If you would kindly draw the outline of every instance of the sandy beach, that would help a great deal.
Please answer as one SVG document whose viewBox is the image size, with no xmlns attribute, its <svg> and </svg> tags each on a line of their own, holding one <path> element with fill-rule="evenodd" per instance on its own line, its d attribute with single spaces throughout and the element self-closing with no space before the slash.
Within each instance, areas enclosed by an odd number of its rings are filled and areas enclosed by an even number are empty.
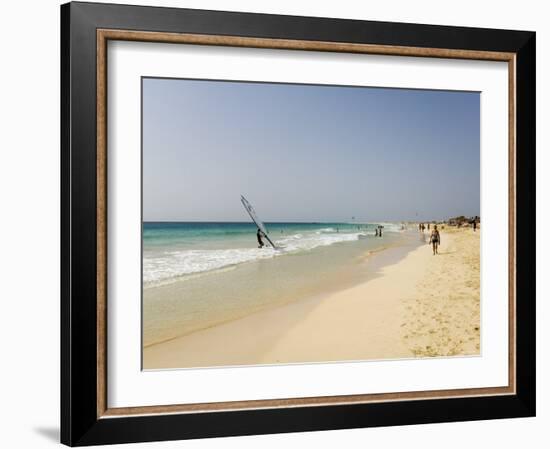
<svg viewBox="0 0 550 449">
<path fill-rule="evenodd" d="M 365 263 L 366 281 L 336 292 L 314 296 L 265 310 L 161 343 L 145 347 L 143 355 L 144 369 L 151 369 L 310 362 L 466 355 L 480 354 L 479 254 L 480 232 L 446 227 L 441 233 L 440 255 L 433 256 L 425 234 L 426 243 L 406 252 L 399 248 L 391 248 L 366 257 Z"/>
<path fill-rule="evenodd" d="M 442 243 L 439 255 L 425 261 L 426 270 L 416 285 L 417 290 L 413 297 L 403 303 L 405 310 L 402 326 L 403 330 L 403 337 L 407 347 L 414 356 L 442 356 L 473 355 L 480 354 L 480 231 L 475 232 L 470 227 L 461 229 L 451 228 L 442 232 Z"/>
</svg>

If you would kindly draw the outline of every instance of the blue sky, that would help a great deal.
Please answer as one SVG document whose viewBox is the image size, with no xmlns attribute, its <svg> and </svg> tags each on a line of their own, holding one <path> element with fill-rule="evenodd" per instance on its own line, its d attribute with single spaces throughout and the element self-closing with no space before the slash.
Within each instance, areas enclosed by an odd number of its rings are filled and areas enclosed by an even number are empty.
<svg viewBox="0 0 550 449">
<path fill-rule="evenodd" d="M 358 220 L 382 221 L 442 219 L 458 215 L 480 215 L 480 93 L 399 89 L 143 78 L 143 217 L 145 221 L 247 221 L 247 216 L 239 200 L 244 193 L 264 221 L 349 221 L 353 216 Z"/>
</svg>

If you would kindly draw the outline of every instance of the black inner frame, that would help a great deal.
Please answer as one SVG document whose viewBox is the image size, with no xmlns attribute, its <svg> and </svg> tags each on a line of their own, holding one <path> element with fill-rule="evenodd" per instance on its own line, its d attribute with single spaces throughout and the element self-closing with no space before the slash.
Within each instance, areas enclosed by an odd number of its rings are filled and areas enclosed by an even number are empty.
<svg viewBox="0 0 550 449">
<path fill-rule="evenodd" d="M 96 250 L 97 246 L 96 101 L 96 30 L 100 28 L 320 41 L 507 52 L 516 53 L 516 228 L 535 227 L 535 33 L 531 32 L 303 17 L 88 3 L 70 3 L 61 6 L 61 354 L 61 442 L 70 446 L 305 431 L 535 416 L 535 247 L 533 239 L 516 241 L 516 395 L 399 401 L 393 402 L 283 408 L 104 418 L 97 418 L 97 319 Z"/>
</svg>

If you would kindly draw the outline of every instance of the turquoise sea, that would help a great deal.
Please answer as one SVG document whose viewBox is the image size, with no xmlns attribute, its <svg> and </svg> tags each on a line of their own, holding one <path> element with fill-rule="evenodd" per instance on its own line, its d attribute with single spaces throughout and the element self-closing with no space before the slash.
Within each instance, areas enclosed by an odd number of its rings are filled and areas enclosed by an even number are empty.
<svg viewBox="0 0 550 449">
<path fill-rule="evenodd" d="M 327 223 L 266 223 L 270 238 L 279 249 L 273 251 L 265 238 L 266 248 L 258 248 L 255 225 L 251 223 L 227 222 L 222 223 L 210 222 L 144 222 L 143 227 L 143 243 L 144 257 L 143 278 L 145 287 L 182 279 L 187 275 L 207 272 L 244 263 L 312 250 L 319 247 L 358 240 L 375 234 L 375 224 Z M 396 226 L 392 226 L 386 229 L 390 231 Z"/>
</svg>

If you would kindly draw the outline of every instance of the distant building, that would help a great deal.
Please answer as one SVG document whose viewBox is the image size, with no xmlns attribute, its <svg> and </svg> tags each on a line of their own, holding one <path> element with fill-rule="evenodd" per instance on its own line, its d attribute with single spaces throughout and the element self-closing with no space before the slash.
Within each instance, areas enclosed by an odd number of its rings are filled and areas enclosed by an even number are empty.
<svg viewBox="0 0 550 449">
<path fill-rule="evenodd" d="M 446 223 L 452 226 L 463 227 L 471 226 L 474 222 L 478 225 L 480 224 L 480 218 L 479 216 L 471 217 L 462 216 L 459 216 L 451 218 Z"/>
</svg>

